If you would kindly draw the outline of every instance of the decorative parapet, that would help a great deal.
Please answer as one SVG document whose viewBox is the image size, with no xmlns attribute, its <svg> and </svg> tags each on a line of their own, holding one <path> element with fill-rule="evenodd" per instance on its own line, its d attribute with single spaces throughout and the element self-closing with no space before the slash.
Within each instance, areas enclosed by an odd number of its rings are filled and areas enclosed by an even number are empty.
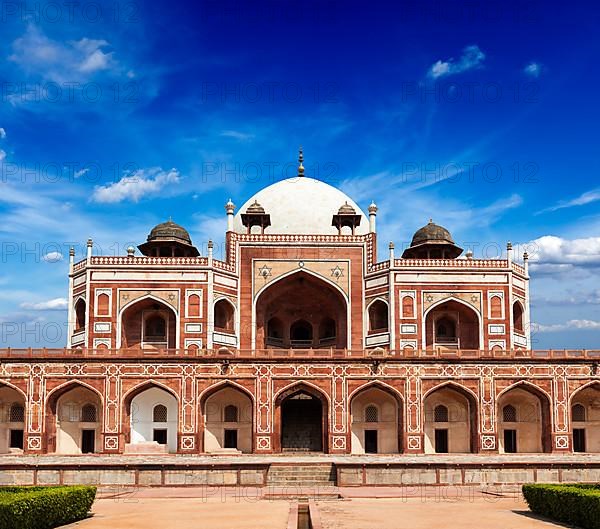
<svg viewBox="0 0 600 529">
<path fill-rule="evenodd" d="M 381 348 L 356 350 L 342 349 L 262 349 L 243 350 L 224 346 L 218 349 L 200 349 L 196 350 L 174 349 L 153 350 L 131 349 L 89 349 L 85 348 L 65 349 L 54 349 L 12 348 L 0 349 L 0 361 L 23 359 L 31 361 L 46 361 L 51 359 L 90 358 L 123 359 L 140 358 L 150 360 L 169 357 L 184 360 L 194 357 L 214 361 L 226 361 L 230 359 L 254 359 L 258 360 L 269 359 L 275 360 L 280 359 L 322 359 L 371 360 L 375 362 L 382 360 L 472 360 L 493 361 L 505 359 L 532 360 L 546 361 L 553 360 L 574 360 L 591 361 L 593 369 L 597 369 L 596 365 L 600 360 L 600 350 L 528 350 L 524 349 L 506 350 L 422 350 L 409 349 L 393 351 Z"/>
<path fill-rule="evenodd" d="M 506 270 L 508 267 L 508 260 L 500 259 L 394 259 L 394 266 L 400 268 L 449 268 L 472 269 L 502 269 Z"/>
</svg>

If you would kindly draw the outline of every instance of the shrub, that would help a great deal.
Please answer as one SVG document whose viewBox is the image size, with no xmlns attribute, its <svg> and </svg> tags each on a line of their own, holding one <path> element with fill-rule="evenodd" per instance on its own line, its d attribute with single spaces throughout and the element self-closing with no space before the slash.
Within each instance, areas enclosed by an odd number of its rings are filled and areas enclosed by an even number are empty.
<svg viewBox="0 0 600 529">
<path fill-rule="evenodd" d="M 88 486 L 58 486 L 56 487 L 0 487 L 0 528 L 5 529 L 50 529 L 86 518 L 94 501 L 96 493 L 96 487 Z"/>
<path fill-rule="evenodd" d="M 600 485 L 576 484 L 529 484 L 522 487 L 524 497 L 529 507 L 534 513 L 549 517 L 557 521 L 575 525 L 587 529 L 600 529 Z"/>
</svg>

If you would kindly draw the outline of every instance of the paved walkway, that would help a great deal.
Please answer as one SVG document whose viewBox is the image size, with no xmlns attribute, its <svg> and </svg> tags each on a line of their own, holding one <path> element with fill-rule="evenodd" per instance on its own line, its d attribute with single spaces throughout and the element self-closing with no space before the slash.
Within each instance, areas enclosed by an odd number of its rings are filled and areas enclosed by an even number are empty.
<svg viewBox="0 0 600 529">
<path fill-rule="evenodd" d="M 559 529 L 558 525 L 531 516 L 524 501 L 514 498 L 483 497 L 479 496 L 471 499 L 442 498 L 433 496 L 401 499 L 357 499 L 339 502 L 317 502 L 323 529 L 444 529 L 448 528 L 465 529 Z"/>
<path fill-rule="evenodd" d="M 219 494 L 214 496 L 195 498 L 169 498 L 129 497 L 97 500 L 93 507 L 94 516 L 63 528 L 78 529 L 254 529 L 286 529 L 291 504 L 287 501 L 251 500 L 247 498 L 242 501 L 231 498 L 227 501 L 223 501 Z"/>
<path fill-rule="evenodd" d="M 558 529 L 559 526 L 531 515 L 518 491 L 495 496 L 470 487 L 385 488 L 385 494 L 398 496 L 378 498 L 383 491 L 374 486 L 339 490 L 349 494 L 343 500 L 317 501 L 318 518 L 321 524 L 319 529 L 434 529 L 448 528 L 465 529 Z M 212 529 L 288 529 L 289 512 L 295 501 L 260 499 L 261 488 L 230 488 L 190 487 L 185 488 L 145 488 L 120 492 L 103 489 L 93 507 L 94 517 L 66 527 L 73 529 Z"/>
</svg>

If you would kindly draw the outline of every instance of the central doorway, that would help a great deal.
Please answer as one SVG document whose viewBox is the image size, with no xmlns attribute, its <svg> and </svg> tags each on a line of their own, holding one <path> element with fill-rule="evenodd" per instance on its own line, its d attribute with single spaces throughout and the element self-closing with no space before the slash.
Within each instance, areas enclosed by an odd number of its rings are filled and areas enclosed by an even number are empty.
<svg viewBox="0 0 600 529">
<path fill-rule="evenodd" d="M 281 406 L 281 447 L 283 451 L 310 452 L 323 452 L 323 404 L 320 399 L 304 391 L 299 391 L 283 399 Z"/>
</svg>

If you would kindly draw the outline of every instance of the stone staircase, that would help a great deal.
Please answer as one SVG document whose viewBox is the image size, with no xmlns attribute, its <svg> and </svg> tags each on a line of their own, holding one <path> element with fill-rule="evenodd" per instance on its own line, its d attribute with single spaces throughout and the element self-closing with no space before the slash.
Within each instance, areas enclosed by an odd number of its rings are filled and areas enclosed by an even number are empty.
<svg viewBox="0 0 600 529">
<path fill-rule="evenodd" d="M 267 492 L 269 496 L 312 496 L 312 495 L 337 497 L 338 495 L 335 489 L 336 485 L 336 472 L 333 464 L 272 464 L 269 469 L 267 477 L 267 485 L 271 491 Z"/>
</svg>

